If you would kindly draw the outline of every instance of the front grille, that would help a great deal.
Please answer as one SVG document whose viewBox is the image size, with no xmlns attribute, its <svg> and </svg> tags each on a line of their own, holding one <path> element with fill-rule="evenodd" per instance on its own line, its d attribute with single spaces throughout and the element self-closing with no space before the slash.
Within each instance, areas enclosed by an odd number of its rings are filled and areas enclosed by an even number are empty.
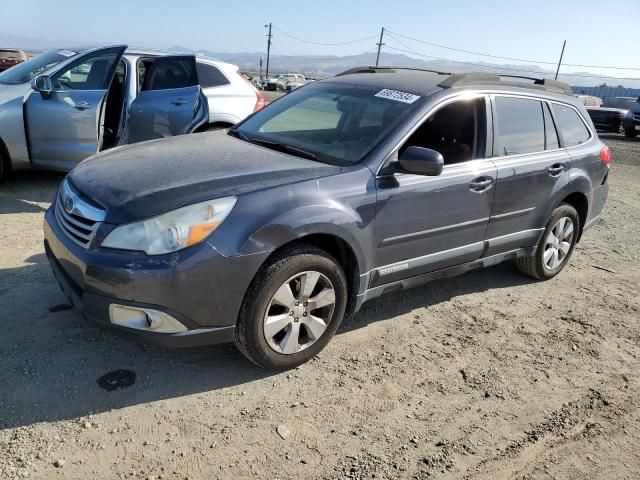
<svg viewBox="0 0 640 480">
<path fill-rule="evenodd" d="M 90 204 L 81 198 L 65 180 L 62 184 L 57 197 L 54 211 L 57 221 L 61 228 L 69 238 L 77 244 L 86 249 L 90 246 L 93 239 L 97 231 L 105 217 L 105 211 Z"/>
</svg>

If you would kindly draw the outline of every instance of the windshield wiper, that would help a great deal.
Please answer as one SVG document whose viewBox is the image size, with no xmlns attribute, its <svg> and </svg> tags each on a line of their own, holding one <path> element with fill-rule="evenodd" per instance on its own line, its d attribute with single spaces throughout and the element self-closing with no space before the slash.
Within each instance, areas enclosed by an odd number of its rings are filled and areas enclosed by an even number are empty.
<svg viewBox="0 0 640 480">
<path fill-rule="evenodd" d="M 228 132 L 242 140 L 269 148 L 274 150 L 299 156 L 308 159 L 318 161 L 318 159 L 316 155 L 303 149 L 289 145 L 272 141 L 256 138 L 252 138 L 235 129 L 232 129 Z"/>
</svg>

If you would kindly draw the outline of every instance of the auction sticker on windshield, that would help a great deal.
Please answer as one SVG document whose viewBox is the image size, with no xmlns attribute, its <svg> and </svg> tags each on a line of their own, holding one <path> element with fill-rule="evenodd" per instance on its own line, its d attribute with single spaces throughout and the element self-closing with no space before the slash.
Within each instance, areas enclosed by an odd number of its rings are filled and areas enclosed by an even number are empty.
<svg viewBox="0 0 640 480">
<path fill-rule="evenodd" d="M 420 96 L 412 94 L 406 92 L 398 91 L 390 89 L 384 89 L 374 95 L 375 97 L 384 98 L 392 100 L 409 104 L 413 103 L 420 98 Z"/>
</svg>

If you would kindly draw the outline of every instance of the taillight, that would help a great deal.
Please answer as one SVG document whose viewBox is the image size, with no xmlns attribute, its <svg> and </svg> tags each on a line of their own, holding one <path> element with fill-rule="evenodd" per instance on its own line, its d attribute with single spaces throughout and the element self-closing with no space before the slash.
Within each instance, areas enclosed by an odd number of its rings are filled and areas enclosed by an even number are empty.
<svg viewBox="0 0 640 480">
<path fill-rule="evenodd" d="M 243 75 L 239 72 L 237 72 L 240 77 L 251 87 L 256 95 L 256 103 L 254 107 L 254 112 L 256 112 L 261 109 L 265 106 L 265 99 L 264 97 L 259 90 L 255 88 L 251 82 Z"/>
<path fill-rule="evenodd" d="M 610 150 L 608 146 L 604 146 L 601 150 L 599 154 L 599 156 L 601 160 L 604 165 L 609 166 L 611 161 L 611 154 Z"/>
<path fill-rule="evenodd" d="M 255 112 L 261 109 L 265 106 L 265 99 L 261 92 L 256 89 L 256 94 L 257 100 L 254 108 L 254 112 Z"/>
</svg>

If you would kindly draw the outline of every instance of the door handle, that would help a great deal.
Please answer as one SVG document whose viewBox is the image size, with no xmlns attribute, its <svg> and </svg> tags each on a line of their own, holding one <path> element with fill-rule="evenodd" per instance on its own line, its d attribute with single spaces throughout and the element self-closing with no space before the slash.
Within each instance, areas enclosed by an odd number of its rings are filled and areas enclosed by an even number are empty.
<svg viewBox="0 0 640 480">
<path fill-rule="evenodd" d="M 172 105 L 179 106 L 185 105 L 188 101 L 184 99 L 178 98 L 179 99 L 172 100 L 171 103 Z"/>
<path fill-rule="evenodd" d="M 491 188 L 493 184 L 493 178 L 489 177 L 479 177 L 472 181 L 469 185 L 470 191 L 477 193 L 481 193 Z"/>
<path fill-rule="evenodd" d="M 80 102 L 75 104 L 73 108 L 77 109 L 78 110 L 84 110 L 90 108 L 91 108 L 91 106 L 88 102 L 84 101 L 82 101 Z"/>
<path fill-rule="evenodd" d="M 565 169 L 565 165 L 560 163 L 552 165 L 548 168 L 548 172 L 550 176 L 555 177 L 559 176 Z"/>
</svg>

